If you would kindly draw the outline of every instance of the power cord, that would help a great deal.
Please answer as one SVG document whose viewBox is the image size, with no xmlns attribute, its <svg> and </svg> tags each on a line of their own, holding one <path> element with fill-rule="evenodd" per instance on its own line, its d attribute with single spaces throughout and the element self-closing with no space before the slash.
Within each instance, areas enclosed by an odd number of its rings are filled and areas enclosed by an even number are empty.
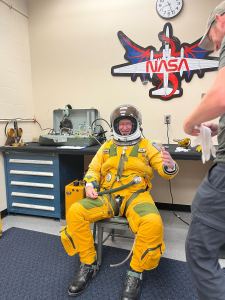
<svg viewBox="0 0 225 300">
<path fill-rule="evenodd" d="M 174 199 L 172 189 L 172 184 L 170 178 L 168 182 L 169 184 L 169 190 L 171 198 L 171 210 L 174 215 L 180 220 L 184 223 L 189 226 L 190 224 L 182 218 L 181 217 L 181 216 L 176 213 L 174 209 Z M 167 128 L 167 141 L 168 145 L 170 144 L 169 131 L 169 122 L 166 122 Z"/>
<path fill-rule="evenodd" d="M 36 122 L 42 131 L 47 130 L 54 130 L 51 128 L 42 128 L 42 127 L 38 121 L 37 122 L 36 118 L 31 118 L 33 119 L 27 118 L 19 118 L 5 119 L 1 119 L 0 117 L 0 121 L 3 122 L 5 122 L 6 123 L 4 129 L 5 136 L 7 137 L 7 128 L 9 124 L 16 121 L 16 122 L 19 121 L 24 122 L 22 121 L 29 122 L 34 122 L 34 125 Z"/>
<path fill-rule="evenodd" d="M 106 120 L 103 118 L 96 118 L 91 124 L 91 130 L 92 134 L 90 135 L 100 144 L 98 145 L 102 145 L 107 139 L 105 134 L 107 133 L 107 130 L 104 130 L 103 126 L 100 124 L 95 124 L 97 121 L 103 121 L 107 124 L 111 131 L 111 127 L 107 120 Z M 95 127 L 94 128 L 94 123 L 95 125 Z"/>
<path fill-rule="evenodd" d="M 41 124 L 35 119 L 34 118 L 34 123 L 37 123 L 41 130 L 42 131 L 47 130 L 51 131 L 54 129 L 52 128 L 42 128 Z"/>
</svg>

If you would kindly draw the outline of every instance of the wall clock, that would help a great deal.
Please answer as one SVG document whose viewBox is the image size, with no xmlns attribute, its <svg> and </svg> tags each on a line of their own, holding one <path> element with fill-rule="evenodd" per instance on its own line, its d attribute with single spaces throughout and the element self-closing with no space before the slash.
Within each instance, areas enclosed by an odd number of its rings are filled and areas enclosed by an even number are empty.
<svg viewBox="0 0 225 300">
<path fill-rule="evenodd" d="M 183 7 L 183 0 L 157 0 L 156 3 L 156 10 L 160 17 L 164 18 L 165 19 L 169 19 L 173 18 L 178 15 L 181 11 Z"/>
</svg>

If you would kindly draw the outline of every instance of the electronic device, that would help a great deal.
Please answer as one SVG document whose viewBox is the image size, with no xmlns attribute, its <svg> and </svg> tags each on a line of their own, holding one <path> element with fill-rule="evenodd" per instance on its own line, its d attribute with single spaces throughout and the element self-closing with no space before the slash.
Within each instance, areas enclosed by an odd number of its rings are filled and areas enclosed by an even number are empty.
<svg viewBox="0 0 225 300">
<path fill-rule="evenodd" d="M 72 105 L 68 105 L 63 109 L 58 109 L 53 111 L 53 129 L 49 133 L 44 135 L 40 135 L 39 140 L 39 145 L 54 146 L 72 146 L 87 147 L 93 145 L 99 144 L 98 136 L 98 132 L 92 128 L 92 124 L 99 118 L 99 113 L 97 109 L 72 109 Z M 97 131 L 102 130 L 102 127 L 97 127 L 101 125 L 95 124 L 95 128 L 97 128 Z"/>
</svg>

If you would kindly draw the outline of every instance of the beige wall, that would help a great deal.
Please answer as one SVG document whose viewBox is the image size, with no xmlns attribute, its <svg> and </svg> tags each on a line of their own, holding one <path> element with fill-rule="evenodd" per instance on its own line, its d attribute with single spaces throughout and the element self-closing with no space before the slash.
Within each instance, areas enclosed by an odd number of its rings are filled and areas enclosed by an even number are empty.
<svg viewBox="0 0 225 300">
<path fill-rule="evenodd" d="M 195 194 L 197 188 L 201 180 L 205 175 L 208 169 L 212 164 L 210 161 L 207 165 L 203 165 L 198 161 L 191 161 L 182 161 L 178 161 L 179 166 L 180 170 L 178 175 L 171 181 L 171 186 L 173 198 L 173 204 L 181 204 L 190 205 Z M 170 194 L 169 183 L 161 178 L 156 174 L 153 180 L 153 185 L 152 196 L 156 202 L 165 203 L 172 203 L 172 199 Z"/>
<path fill-rule="evenodd" d="M 148 93 L 152 86 L 150 82 L 145 86 L 139 80 L 132 82 L 129 77 L 113 77 L 110 72 L 112 66 L 127 62 L 123 59 L 125 52 L 117 37 L 117 32 L 121 30 L 136 43 L 145 47 L 152 45 L 159 49 L 162 43 L 158 40 L 158 34 L 162 29 L 165 21 L 158 16 L 155 10 L 155 0 L 78 0 L 74 1 L 68 0 L 29 0 L 29 12 L 30 18 L 29 22 L 32 70 L 35 110 L 38 117 L 45 126 L 50 126 L 52 122 L 52 109 L 63 107 L 69 102 L 74 108 L 85 108 L 96 107 L 104 118 L 109 119 L 109 114 L 115 106 L 124 103 L 130 103 L 138 105 L 143 115 L 144 132 L 147 138 L 159 139 L 166 143 L 166 129 L 163 123 L 163 116 L 168 113 L 172 115 L 171 138 L 178 138 L 183 137 L 182 124 L 184 118 L 200 100 L 201 94 L 206 91 L 215 76 L 216 72 L 206 73 L 205 78 L 199 79 L 196 74 L 190 83 L 182 82 L 184 93 L 182 97 L 166 102 L 156 99 L 150 99 Z M 192 43 L 202 35 L 209 12 L 220 0 L 189 0 L 184 2 L 184 8 L 181 14 L 171 21 L 175 35 L 183 42 Z"/>
<path fill-rule="evenodd" d="M 197 188 L 205 174 L 212 164 L 212 162 L 207 162 L 209 163 L 203 165 L 200 161 L 178 160 L 179 168 L 179 173 L 171 182 L 171 186 L 172 196 L 171 198 L 169 183 L 168 181 L 163 179 L 156 173 L 155 174 L 152 182 L 153 186 L 152 192 L 152 196 L 155 202 L 166 203 L 172 203 L 176 204 L 191 205 L 194 196 Z M 84 170 L 87 170 L 90 162 L 93 157 L 92 155 L 85 156 L 85 161 Z"/>
<path fill-rule="evenodd" d="M 165 21 L 158 16 L 155 10 L 155 1 L 151 0 L 78 0 L 74 1 L 64 0 L 29 0 L 29 22 L 32 73 L 35 109 L 36 114 L 44 126 L 52 126 L 52 109 L 64 107 L 68 102 L 75 108 L 87 108 L 94 107 L 99 109 L 102 117 L 108 120 L 111 110 L 121 103 L 132 103 L 139 107 L 143 115 L 144 132 L 146 137 L 166 142 L 166 128 L 163 122 L 163 116 L 168 113 L 172 115 L 172 121 L 170 133 L 170 139 L 184 137 L 182 123 L 185 117 L 201 99 L 201 93 L 206 92 L 217 72 L 207 73 L 204 78 L 200 79 L 195 75 L 190 83 L 182 82 L 184 92 L 182 97 L 166 102 L 149 98 L 148 92 L 152 85 L 142 85 L 139 79 L 134 83 L 127 77 L 113 77 L 110 72 L 112 66 L 126 62 L 123 57 L 125 52 L 117 37 L 117 32 L 121 30 L 136 43 L 144 47 L 152 45 L 158 49 L 162 46 L 158 38 L 158 34 L 162 29 Z M 171 21 L 175 35 L 183 42 L 191 43 L 200 37 L 204 31 L 207 18 L 210 10 L 221 1 L 203 0 L 189 0 L 184 2 L 184 8 L 181 14 Z M 190 204 L 197 187 L 209 166 L 203 166 L 200 161 L 191 163 L 180 161 L 180 176 L 173 181 L 174 203 Z M 168 192 L 168 183 L 157 177 L 154 180 L 154 187 L 153 194 L 156 200 L 162 202 L 171 202 Z"/>
<path fill-rule="evenodd" d="M 172 123 L 170 133 L 170 139 L 183 137 L 182 124 L 184 118 L 200 100 L 201 93 L 205 92 L 215 77 L 216 72 L 206 74 L 204 78 L 200 79 L 195 75 L 190 83 L 181 82 L 184 92 L 182 97 L 165 102 L 155 99 L 150 99 L 148 93 L 152 83 L 143 86 L 139 79 L 134 83 L 127 77 L 111 77 L 111 67 L 118 64 L 125 63 L 124 56 L 125 52 L 117 37 L 117 32 L 121 30 L 136 43 L 144 47 L 152 45 L 158 49 L 162 46 L 158 38 L 158 34 L 162 29 L 165 21 L 158 16 L 155 10 L 155 0 L 27 0 L 28 10 L 25 0 L 13 0 L 9 2 L 29 16 L 29 20 L 0 3 L 0 21 L 1 27 L 0 60 L 1 64 L 0 75 L 1 79 L 0 92 L 1 118 L 22 117 L 31 118 L 34 114 L 43 127 L 52 127 L 52 109 L 61 108 L 69 103 L 75 108 L 87 108 L 94 107 L 98 109 L 102 117 L 108 120 L 110 113 L 114 107 L 122 103 L 129 103 L 137 105 L 140 109 L 143 115 L 144 134 L 148 138 L 160 140 L 166 143 L 166 130 L 163 120 L 164 114 L 172 114 Z M 181 14 L 171 21 L 175 35 L 183 42 L 191 43 L 200 37 L 204 30 L 207 17 L 212 8 L 220 2 L 219 0 L 189 0 L 184 2 L 184 8 Z M 194 192 L 208 166 L 202 166 L 200 161 L 191 163 L 181 162 L 181 173 L 174 183 L 177 194 L 175 198 L 184 203 L 190 203 Z M 167 203 L 168 193 L 166 183 L 156 177 L 154 194 L 155 198 Z M 4 184 L 3 162 L 1 156 L 0 167 L 1 192 L 0 211 L 6 207 Z M 35 124 L 26 125 L 24 139 L 30 140 L 39 133 Z M 4 143 L 3 133 L 0 142 Z M 4 126 L 0 124 L 2 132 Z"/>
<path fill-rule="evenodd" d="M 20 14 L 9 8 L 4 4 L 0 2 L 0 105 L 1 109 L 0 114 L 0 119 L 21 118 L 33 118 L 34 114 L 34 105 L 32 97 L 31 71 L 28 26 L 28 19 Z M 3 158 L 1 154 L 0 159 L 0 211 L 6 208 L 5 183 Z M 19 126 L 22 126 L 24 133 L 23 137 L 25 141 L 31 140 L 36 126 L 32 123 L 19 123 Z M 25 0 L 15 0 L 11 1 L 8 1 L 8 3 L 22 12 L 26 15 L 28 14 L 27 8 Z M 4 131 L 5 123 L 0 122 L 0 129 L 1 133 L 0 138 L 0 145 L 4 144 L 6 137 L 5 139 Z M 10 123 L 8 127 L 12 127 L 13 123 Z"/>
</svg>

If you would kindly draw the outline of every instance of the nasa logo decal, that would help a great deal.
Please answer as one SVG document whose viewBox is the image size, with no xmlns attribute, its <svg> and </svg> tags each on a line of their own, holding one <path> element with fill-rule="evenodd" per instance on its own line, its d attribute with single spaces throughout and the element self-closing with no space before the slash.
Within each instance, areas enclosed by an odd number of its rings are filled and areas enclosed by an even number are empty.
<svg viewBox="0 0 225 300">
<path fill-rule="evenodd" d="M 181 83 L 184 78 L 186 82 L 190 82 L 194 74 L 197 74 L 199 78 L 202 78 L 206 72 L 217 70 L 219 62 L 218 61 L 218 57 L 209 56 L 210 52 L 199 47 L 198 44 L 201 38 L 200 38 L 191 44 L 185 43 L 181 44 L 179 39 L 173 35 L 173 29 L 171 23 L 167 22 L 164 26 L 163 30 L 158 35 L 159 39 L 163 44 L 158 52 L 155 47 L 151 46 L 144 48 L 136 44 L 121 31 L 118 32 L 118 37 L 122 45 L 126 51 L 124 57 L 129 62 L 111 67 L 111 74 L 114 76 L 129 76 L 133 82 L 139 77 L 143 84 L 151 82 L 154 87 L 149 90 L 149 96 L 152 98 L 158 98 L 165 101 L 177 97 L 181 97 L 183 93 Z"/>
</svg>

